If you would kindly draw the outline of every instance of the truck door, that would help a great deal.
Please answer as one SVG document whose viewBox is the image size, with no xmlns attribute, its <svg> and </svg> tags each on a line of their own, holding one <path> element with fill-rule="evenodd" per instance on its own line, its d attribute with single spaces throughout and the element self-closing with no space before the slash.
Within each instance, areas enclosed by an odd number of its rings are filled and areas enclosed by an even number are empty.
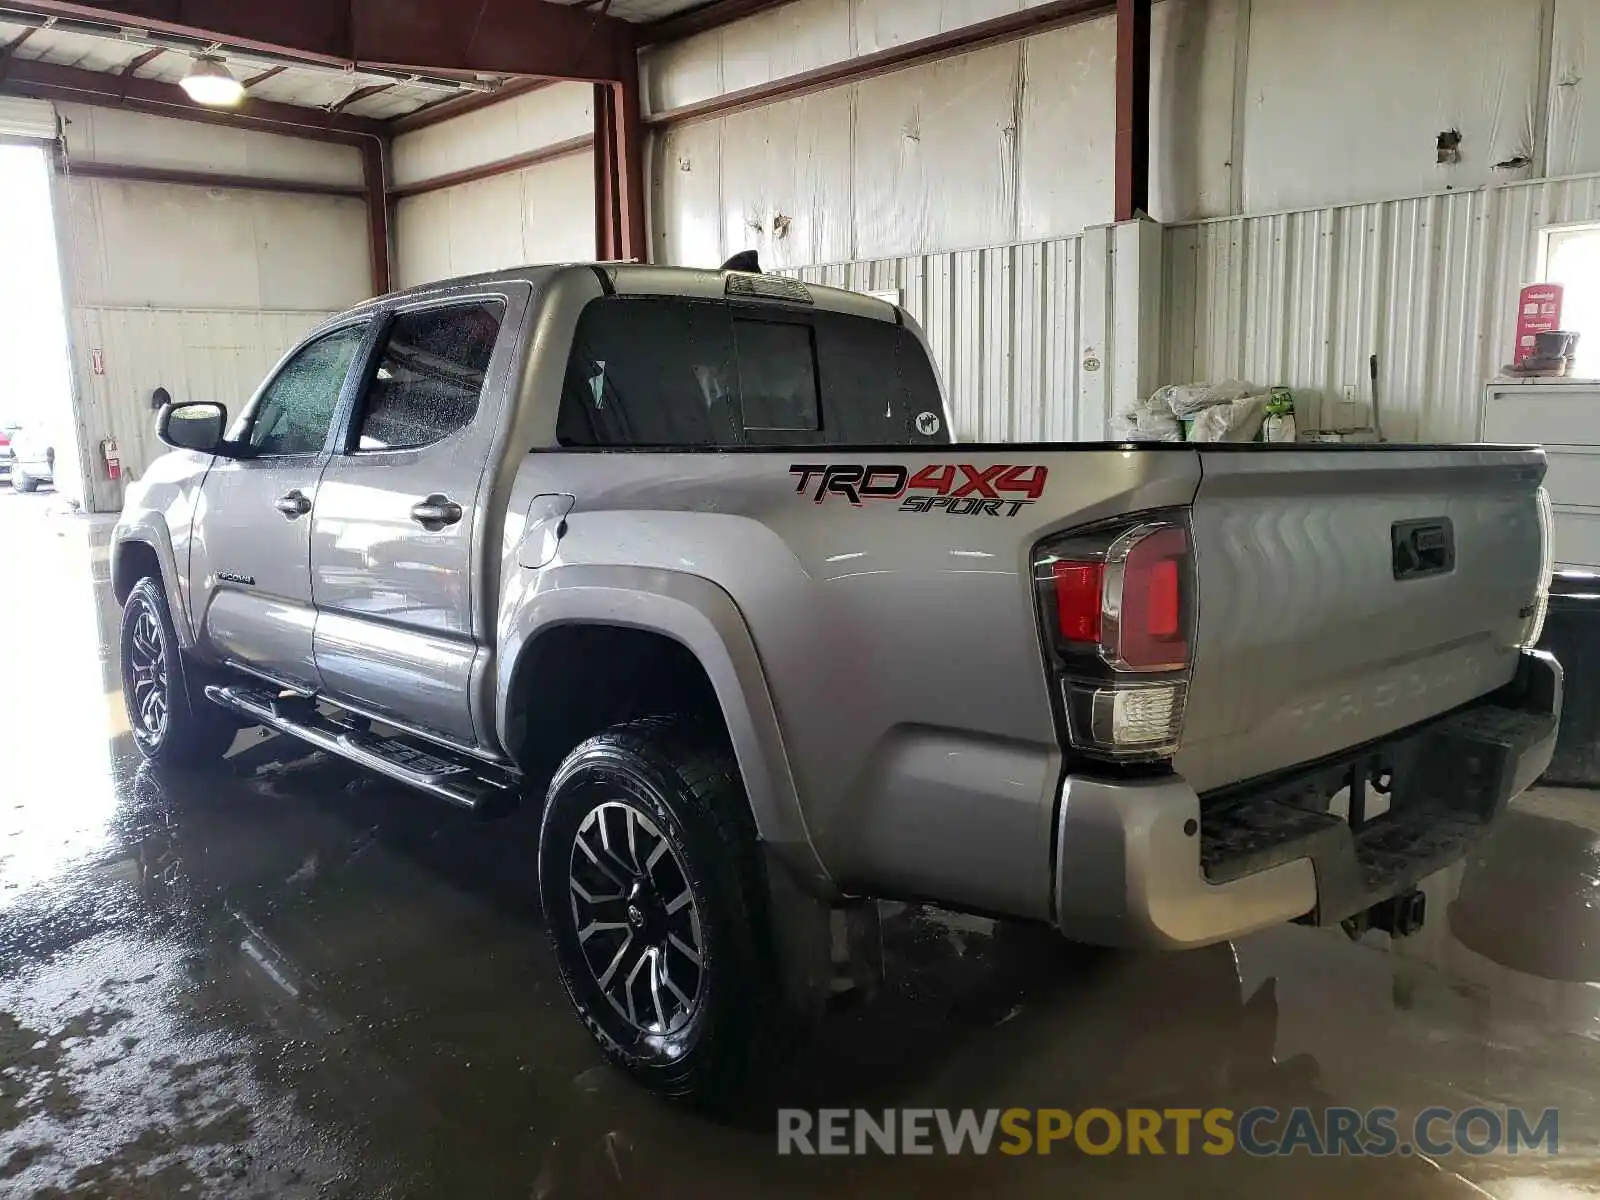
<svg viewBox="0 0 1600 1200">
<path fill-rule="evenodd" d="M 243 457 L 217 460 L 206 477 L 196 511 L 189 579 L 202 640 L 218 655 L 283 683 L 309 691 L 319 687 L 313 653 L 314 614 L 310 576 L 310 543 L 312 516 L 336 413 L 370 322 L 365 319 L 321 335 L 295 351 L 254 397 L 229 435 L 248 448 Z"/>
<path fill-rule="evenodd" d="M 520 322 L 526 288 L 511 294 L 468 294 L 407 305 L 390 313 L 353 407 L 348 429 L 322 477 L 311 537 L 312 588 L 318 610 L 314 655 L 325 695 L 359 710 L 470 748 L 477 744 L 468 688 L 476 657 L 486 651 L 488 618 L 479 611 L 485 558 L 499 549 L 486 547 L 486 491 L 511 381 L 514 338 L 500 335 Z"/>
</svg>

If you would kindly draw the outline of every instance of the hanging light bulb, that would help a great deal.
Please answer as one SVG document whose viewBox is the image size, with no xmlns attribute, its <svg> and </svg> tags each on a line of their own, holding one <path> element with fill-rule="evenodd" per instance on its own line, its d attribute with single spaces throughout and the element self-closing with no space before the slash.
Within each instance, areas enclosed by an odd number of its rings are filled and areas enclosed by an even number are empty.
<svg viewBox="0 0 1600 1200">
<path fill-rule="evenodd" d="M 192 100 L 203 105 L 224 107 L 238 104 L 243 99 L 245 92 L 243 85 L 235 78 L 221 59 L 210 56 L 200 56 L 195 59 L 188 73 L 179 81 L 179 85 Z"/>
</svg>

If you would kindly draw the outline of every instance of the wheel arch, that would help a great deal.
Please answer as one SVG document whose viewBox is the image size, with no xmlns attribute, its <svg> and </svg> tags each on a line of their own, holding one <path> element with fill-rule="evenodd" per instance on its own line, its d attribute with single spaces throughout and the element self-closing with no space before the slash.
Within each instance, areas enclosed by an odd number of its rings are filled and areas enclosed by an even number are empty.
<svg viewBox="0 0 1600 1200">
<path fill-rule="evenodd" d="M 742 776 L 754 821 L 761 839 L 821 896 L 837 893 L 811 842 L 765 676 L 750 633 L 732 598 L 712 581 L 683 573 L 622 567 L 567 567 L 551 573 L 502 626 L 501 651 L 497 667 L 495 729 L 501 745 L 515 757 L 527 733 L 526 716 L 531 697 L 567 695 L 572 681 L 597 669 L 606 678 L 605 660 L 592 654 L 573 654 L 572 646 L 591 648 L 597 640 L 612 647 L 651 648 L 648 667 L 675 672 L 673 685 L 713 703 L 726 731 Z"/>
<path fill-rule="evenodd" d="M 129 593 L 140 578 L 153 574 L 160 580 L 168 602 L 170 616 L 181 647 L 192 650 L 194 643 L 191 628 L 186 617 L 170 534 L 164 522 L 157 517 L 149 516 L 130 523 L 119 524 L 110 555 L 111 582 L 114 596 L 119 606 L 125 604 Z"/>
</svg>

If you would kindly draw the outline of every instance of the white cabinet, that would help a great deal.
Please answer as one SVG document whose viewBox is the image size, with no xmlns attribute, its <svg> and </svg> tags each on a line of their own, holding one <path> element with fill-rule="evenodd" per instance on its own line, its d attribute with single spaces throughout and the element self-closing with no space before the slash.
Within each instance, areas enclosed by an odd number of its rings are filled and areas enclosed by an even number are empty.
<svg viewBox="0 0 1600 1200">
<path fill-rule="evenodd" d="M 1500 380 L 1487 386 L 1480 436 L 1482 441 L 1496 443 L 1543 444 L 1550 460 L 1546 483 L 1555 512 L 1555 555 L 1558 566 L 1600 570 L 1600 380 L 1558 379 Z"/>
</svg>

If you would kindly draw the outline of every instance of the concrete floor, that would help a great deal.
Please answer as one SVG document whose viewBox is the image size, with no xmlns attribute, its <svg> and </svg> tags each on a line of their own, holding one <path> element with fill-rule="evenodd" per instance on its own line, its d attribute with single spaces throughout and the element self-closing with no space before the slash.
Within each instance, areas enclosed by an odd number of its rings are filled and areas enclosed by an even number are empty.
<svg viewBox="0 0 1600 1200">
<path fill-rule="evenodd" d="M 1192 1195 L 1545 1196 L 1600 1193 L 1600 794 L 1541 792 L 1524 798 L 1474 860 L 1430 882 L 1431 925 L 1404 944 L 1287 927 L 1190 955 L 1144 956 L 1079 951 L 1033 931 L 907 909 L 889 921 L 890 981 L 874 1005 L 829 1019 L 783 1092 L 791 1104 L 859 1107 L 1389 1105 L 1410 1113 L 1428 1105 L 1560 1107 L 1562 1155 L 1337 1160 L 1144 1157 L 778 1159 L 770 1113 L 753 1113 L 747 1127 L 718 1126 L 652 1101 L 602 1065 L 561 995 L 533 902 L 533 833 L 525 819 L 488 825 L 254 733 L 222 774 L 158 777 L 139 765 L 117 691 L 104 524 L 61 514 L 52 496 L 0 496 L 0 1197 L 668 1197 Z"/>
</svg>

